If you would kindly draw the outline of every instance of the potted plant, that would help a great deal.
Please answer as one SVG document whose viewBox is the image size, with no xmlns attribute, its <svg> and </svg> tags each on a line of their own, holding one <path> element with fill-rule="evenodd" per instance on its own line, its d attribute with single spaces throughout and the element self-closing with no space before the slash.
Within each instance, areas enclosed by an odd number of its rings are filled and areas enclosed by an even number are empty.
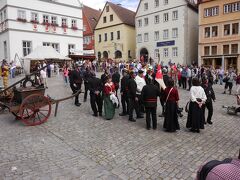
<svg viewBox="0 0 240 180">
<path fill-rule="evenodd" d="M 57 26 L 60 26 L 56 23 L 52 23 L 51 26 L 59 27 Z"/>
<path fill-rule="evenodd" d="M 39 21 L 37 20 L 31 20 L 30 22 L 34 24 L 39 24 Z"/>
<path fill-rule="evenodd" d="M 18 21 L 26 23 L 28 21 L 26 19 L 22 18 L 17 18 L 17 22 Z"/>
<path fill-rule="evenodd" d="M 42 25 L 50 26 L 50 23 L 46 22 L 43 22 Z"/>
<path fill-rule="evenodd" d="M 76 30 L 78 30 L 77 26 L 72 26 L 71 29 Z"/>
<path fill-rule="evenodd" d="M 67 28 L 69 27 L 65 24 L 62 24 L 62 28 Z"/>
</svg>

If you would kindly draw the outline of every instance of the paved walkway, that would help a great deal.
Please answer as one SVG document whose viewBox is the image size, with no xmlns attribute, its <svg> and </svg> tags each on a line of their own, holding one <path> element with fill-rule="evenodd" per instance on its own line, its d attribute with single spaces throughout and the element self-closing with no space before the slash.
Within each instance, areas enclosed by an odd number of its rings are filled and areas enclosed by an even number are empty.
<svg viewBox="0 0 240 180">
<path fill-rule="evenodd" d="M 21 122 L 14 120 L 13 116 L 6 112 L 0 116 L 0 179 L 41 179 L 45 180 L 52 179 L 74 179 L 89 180 L 102 179 L 106 180 L 119 179 L 187 179 L 185 180 L 194 179 L 198 168 L 203 162 L 214 159 L 223 159 L 226 157 L 236 156 L 240 147 L 240 135 L 239 131 L 240 123 L 240 116 L 230 116 L 222 109 L 222 105 L 231 105 L 236 104 L 236 99 L 232 96 L 221 94 L 223 87 L 215 86 L 217 101 L 214 105 L 214 109 L 213 126 L 207 125 L 205 129 L 199 134 L 195 133 L 191 133 L 185 128 L 186 120 L 186 112 L 183 118 L 179 119 L 181 130 L 176 133 L 167 133 L 162 130 L 163 118 L 158 118 L 158 131 L 149 131 L 145 130 L 145 119 L 138 120 L 135 124 L 128 122 L 127 118 L 118 116 L 120 110 L 116 110 L 115 120 L 107 121 L 101 118 L 96 118 L 92 116 L 89 100 L 80 107 L 75 107 L 72 100 L 67 101 L 60 104 L 58 115 L 56 118 L 52 115 L 48 122 L 40 126 L 32 127 L 26 127 Z M 70 88 L 65 87 L 61 78 L 55 78 L 49 80 L 49 88 L 46 93 L 55 98 L 69 96 L 71 93 Z M 181 105 L 184 106 L 189 98 L 189 91 L 180 90 Z M 80 96 L 82 103 L 83 95 Z"/>
</svg>

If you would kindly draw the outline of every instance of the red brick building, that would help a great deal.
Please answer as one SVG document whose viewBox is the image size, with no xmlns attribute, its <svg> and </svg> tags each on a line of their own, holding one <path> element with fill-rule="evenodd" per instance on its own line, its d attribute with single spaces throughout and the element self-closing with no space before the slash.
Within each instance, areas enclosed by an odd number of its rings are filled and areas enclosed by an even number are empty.
<svg viewBox="0 0 240 180">
<path fill-rule="evenodd" d="M 84 56 L 94 56 L 95 59 L 94 44 L 94 30 L 96 26 L 101 13 L 99 10 L 96 10 L 84 5 L 83 8 L 83 44 Z"/>
</svg>

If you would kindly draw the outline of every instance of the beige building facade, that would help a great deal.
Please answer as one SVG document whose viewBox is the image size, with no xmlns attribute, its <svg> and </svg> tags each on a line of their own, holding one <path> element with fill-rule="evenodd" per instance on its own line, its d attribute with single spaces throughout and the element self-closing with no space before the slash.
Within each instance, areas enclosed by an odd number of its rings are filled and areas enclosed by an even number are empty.
<svg viewBox="0 0 240 180">
<path fill-rule="evenodd" d="M 127 61 L 135 59 L 136 42 L 135 37 L 135 13 L 129 10 L 122 7 L 122 6 L 107 2 L 102 12 L 95 29 L 95 47 L 96 57 L 100 60 L 105 60 L 110 59 L 120 61 L 120 60 Z"/>
<path fill-rule="evenodd" d="M 206 66 L 212 66 L 215 68 L 223 68 L 226 70 L 230 68 L 233 68 L 240 71 L 240 0 L 202 0 L 199 5 L 199 64 Z"/>
</svg>

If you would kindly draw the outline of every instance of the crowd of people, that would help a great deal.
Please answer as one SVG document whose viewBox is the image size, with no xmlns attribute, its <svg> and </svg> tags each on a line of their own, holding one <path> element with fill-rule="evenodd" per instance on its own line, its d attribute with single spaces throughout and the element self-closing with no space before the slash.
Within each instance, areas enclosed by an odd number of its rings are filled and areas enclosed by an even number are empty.
<svg viewBox="0 0 240 180">
<path fill-rule="evenodd" d="M 187 122 L 186 126 L 190 131 L 199 133 L 206 123 L 213 124 L 212 120 L 213 112 L 213 101 L 217 100 L 212 86 L 216 83 L 225 84 L 224 93 L 228 90 L 231 95 L 234 81 L 236 81 L 236 94 L 240 94 L 239 90 L 240 76 L 231 68 L 226 72 L 222 73 L 221 69 L 215 70 L 211 68 L 198 67 L 193 65 L 189 66 L 183 66 L 172 64 L 170 66 L 152 65 L 141 63 L 131 63 L 127 64 L 123 63 L 116 64 L 112 64 L 105 62 L 104 71 L 100 78 L 96 77 L 96 69 L 92 68 L 93 64 L 89 61 L 77 63 L 71 69 L 67 65 L 63 71 L 64 80 L 69 78 L 70 86 L 74 94 L 81 89 L 84 83 L 84 102 L 87 102 L 88 91 L 90 95 L 90 102 L 93 113 L 93 116 L 104 116 L 108 120 L 114 119 L 115 113 L 115 109 L 121 106 L 122 112 L 118 115 L 123 116 L 128 116 L 129 122 L 134 122 L 138 119 L 146 117 L 146 129 L 157 129 L 157 103 L 159 98 L 162 108 L 162 112 L 159 116 L 164 118 L 163 128 L 168 132 L 174 132 L 180 129 L 178 118 L 183 116 L 182 113 L 183 109 L 179 104 L 179 96 L 178 89 L 182 88 L 190 91 L 190 100 L 185 108 L 188 113 Z M 161 86 L 155 78 L 159 73 L 159 69 L 162 76 L 163 81 L 166 87 Z M 75 106 L 80 106 L 79 97 L 75 97 Z M 206 108 L 208 112 L 206 119 L 205 114 Z M 136 116 L 133 115 L 135 111 Z"/>
</svg>

